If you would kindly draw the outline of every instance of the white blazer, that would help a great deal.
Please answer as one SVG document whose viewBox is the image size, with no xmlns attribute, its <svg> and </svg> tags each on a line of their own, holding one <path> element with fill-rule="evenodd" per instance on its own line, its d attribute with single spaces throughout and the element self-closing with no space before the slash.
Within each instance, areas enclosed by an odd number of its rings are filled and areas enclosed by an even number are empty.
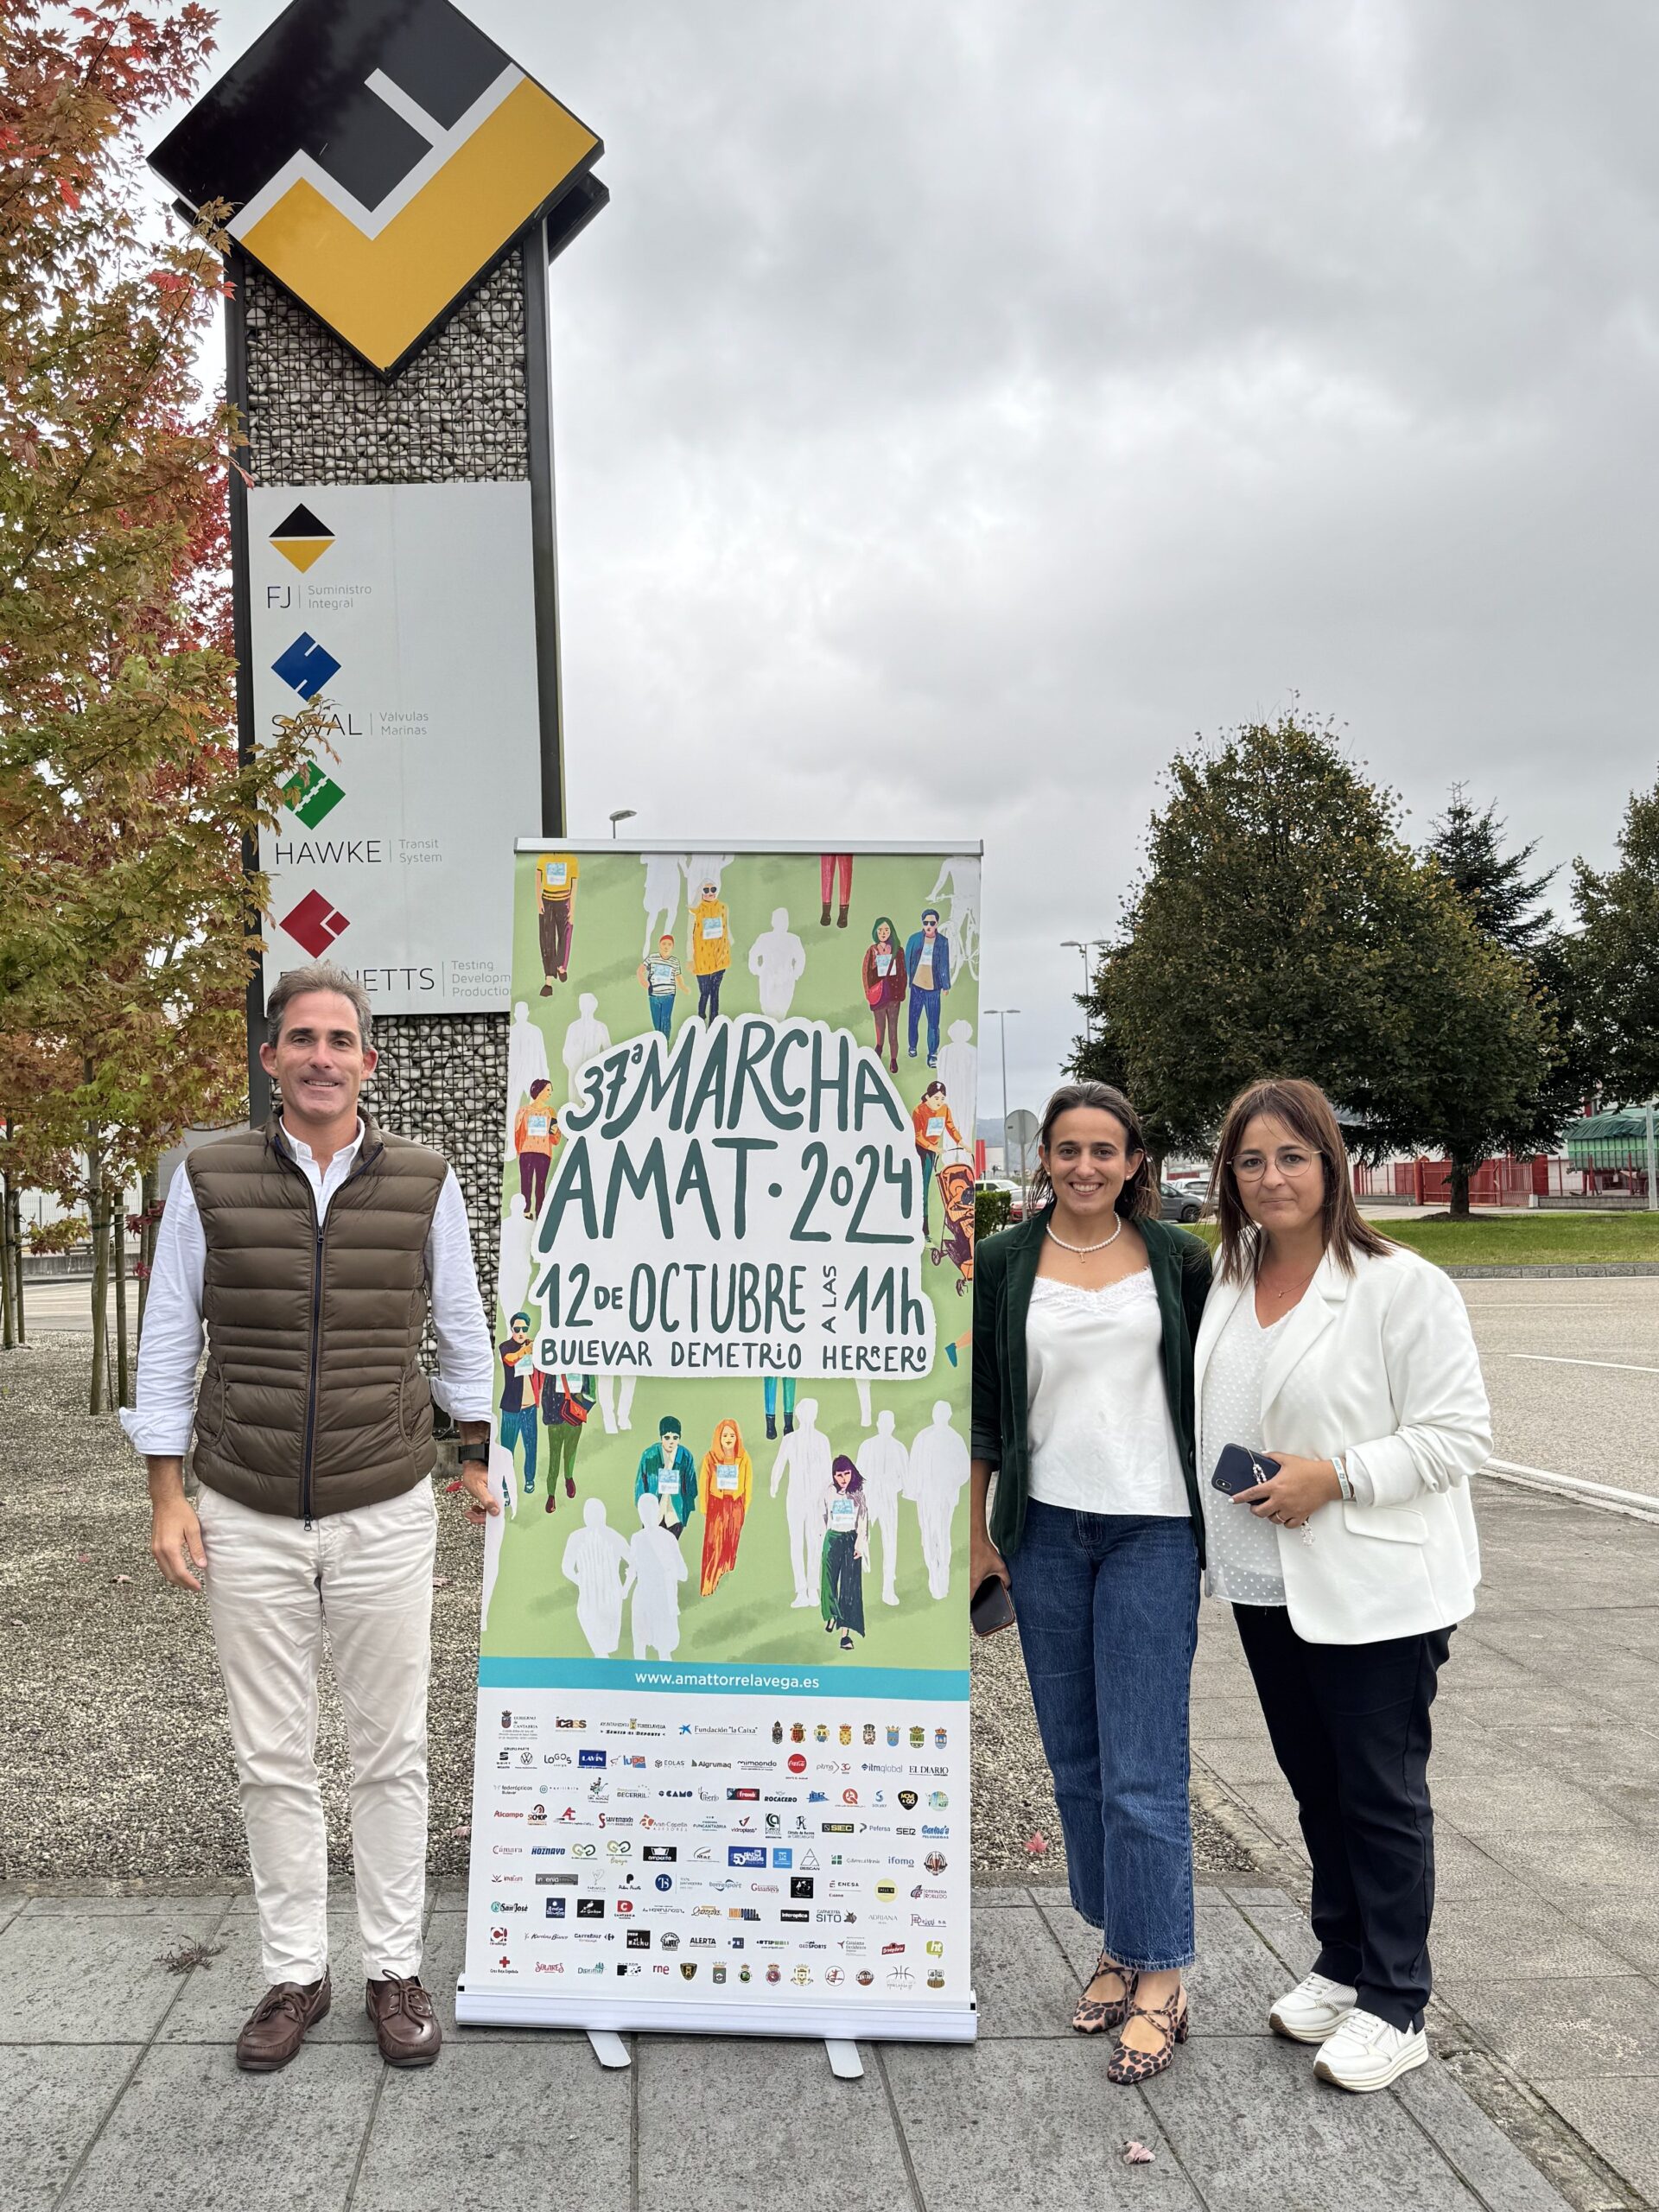
<svg viewBox="0 0 1659 2212">
<path fill-rule="evenodd" d="M 1254 1286 L 1216 1281 L 1209 1294 L 1195 1350 L 1195 1416 L 1199 1469 L 1224 1442 L 1323 1459 L 1342 1451 L 1367 1504 L 1332 1501 L 1317 1509 L 1304 1531 L 1276 1529 L 1290 1622 L 1311 1643 L 1357 1644 L 1447 1627 L 1471 1613 L 1481 1567 L 1469 1481 L 1492 1452 L 1490 1410 L 1467 1313 L 1453 1284 L 1437 1267 L 1398 1247 L 1381 1256 L 1356 1252 L 1351 1276 L 1328 1254 L 1272 1345 L 1263 1376 L 1262 1433 L 1255 1437 L 1206 1437 L 1203 1430 L 1205 1381 L 1211 1354 L 1236 1306 Z"/>
</svg>

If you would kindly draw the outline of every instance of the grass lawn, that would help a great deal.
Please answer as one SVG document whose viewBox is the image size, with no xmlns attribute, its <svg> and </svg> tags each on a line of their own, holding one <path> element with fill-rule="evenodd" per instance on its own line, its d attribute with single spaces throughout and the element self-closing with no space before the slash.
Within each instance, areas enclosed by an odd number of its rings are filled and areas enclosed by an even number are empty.
<svg viewBox="0 0 1659 2212">
<path fill-rule="evenodd" d="M 1659 1262 L 1659 1213 L 1571 1213 L 1544 1211 L 1522 1215 L 1477 1215 L 1467 1224 L 1395 1217 L 1381 1208 L 1369 1217 L 1387 1235 L 1440 1264 L 1535 1266 L 1609 1263 L 1635 1260 Z M 1213 1245 L 1217 1235 L 1213 1223 L 1202 1223 L 1196 1229 Z"/>
</svg>

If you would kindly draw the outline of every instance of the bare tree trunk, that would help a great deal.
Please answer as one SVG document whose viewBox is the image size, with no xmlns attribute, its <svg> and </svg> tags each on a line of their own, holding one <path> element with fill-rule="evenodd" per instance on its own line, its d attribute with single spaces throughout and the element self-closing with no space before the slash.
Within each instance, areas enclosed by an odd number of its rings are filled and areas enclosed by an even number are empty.
<svg viewBox="0 0 1659 2212">
<path fill-rule="evenodd" d="M 118 1195 L 111 1222 L 114 1272 L 117 1338 L 116 1342 L 116 1403 L 121 1408 L 129 1404 L 129 1347 L 126 1262 L 125 1255 L 126 1240 L 125 1191 L 124 1186 Z"/>
<path fill-rule="evenodd" d="M 0 1349 L 10 1351 L 14 1345 L 13 1297 L 14 1273 L 11 1249 L 11 1228 L 10 1180 L 8 1173 L 0 1181 Z"/>
<path fill-rule="evenodd" d="M 1452 1219 L 1466 1221 L 1470 1219 L 1470 1185 L 1472 1170 L 1470 1164 L 1453 1157 L 1449 1163 L 1450 1177 L 1449 1211 Z"/>
<path fill-rule="evenodd" d="M 153 1162 L 143 1170 L 141 1179 L 141 1224 L 137 1255 L 139 1265 L 136 1350 L 141 1347 L 150 1275 L 154 1262 L 157 1226 L 154 1217 L 158 1202 L 158 1166 Z"/>
<path fill-rule="evenodd" d="M 92 1353 L 89 1409 L 94 1416 L 105 1411 L 108 1383 L 107 1311 L 109 1283 L 109 1249 L 104 1183 L 104 1163 L 101 1150 L 94 1142 L 87 1147 L 87 1185 L 93 1271 L 91 1293 Z"/>
<path fill-rule="evenodd" d="M 10 1224 L 10 1241 L 14 1273 L 12 1296 L 15 1341 L 20 1346 L 27 1344 L 24 1300 L 23 1242 L 21 1213 L 21 1193 L 11 1188 L 7 1209 Z"/>
</svg>

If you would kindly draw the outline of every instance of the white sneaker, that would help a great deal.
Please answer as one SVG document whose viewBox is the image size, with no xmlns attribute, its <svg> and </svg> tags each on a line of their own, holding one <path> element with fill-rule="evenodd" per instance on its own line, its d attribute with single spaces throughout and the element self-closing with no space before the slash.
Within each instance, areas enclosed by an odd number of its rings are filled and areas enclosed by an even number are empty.
<svg viewBox="0 0 1659 2212">
<path fill-rule="evenodd" d="M 1270 2026 L 1278 2035 L 1303 2043 L 1323 2044 L 1342 2025 L 1356 2007 L 1357 1991 L 1313 1972 L 1274 2003 L 1269 2015 Z"/>
<path fill-rule="evenodd" d="M 1356 2093 L 1381 2089 L 1406 2072 L 1427 2063 L 1429 2054 L 1425 2030 L 1400 2031 L 1375 2015 L 1357 2008 L 1320 2048 L 1313 2069 L 1318 2076 Z"/>
</svg>

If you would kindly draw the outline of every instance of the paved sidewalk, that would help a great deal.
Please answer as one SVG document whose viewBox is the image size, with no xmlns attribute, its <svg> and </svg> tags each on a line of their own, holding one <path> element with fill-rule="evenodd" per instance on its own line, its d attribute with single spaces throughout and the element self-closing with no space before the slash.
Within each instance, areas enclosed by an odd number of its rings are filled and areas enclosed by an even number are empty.
<svg viewBox="0 0 1659 2212">
<path fill-rule="evenodd" d="M 1485 1575 L 1476 1614 L 1456 1633 L 1437 1702 L 1432 1783 L 1436 1811 L 1438 1884 L 1433 1945 L 1437 1995 L 1430 2026 L 1473 2087 L 1584 2212 L 1659 2202 L 1659 1524 L 1484 1480 L 1476 1491 Z M 1305 1901 L 1305 1863 L 1292 1800 L 1274 1762 L 1230 1619 L 1221 1607 L 1204 1606 L 1194 1694 L 1194 1747 L 1201 1795 L 1233 1808 L 1254 1854 Z"/>
<path fill-rule="evenodd" d="M 1192 1976 L 1193 2037 L 1172 2072 L 1142 2091 L 1112 2089 L 1103 2079 L 1106 2048 L 1071 2035 L 1065 2019 L 1094 1951 L 1090 1934 L 1054 1891 L 987 1890 L 976 1897 L 976 1966 L 983 2031 L 977 2047 L 865 2046 L 862 2081 L 834 2081 L 820 2044 L 635 2037 L 630 2070 L 603 2072 L 579 2036 L 476 2029 L 458 2031 L 433 2070 L 404 2075 L 381 2067 L 364 2016 L 349 1903 L 336 1913 L 335 2008 L 289 2069 L 273 2078 L 238 2075 L 229 2047 L 257 1984 L 253 1919 L 247 1897 L 0 1898 L 0 2109 L 6 2116 L 0 2189 L 4 2211 L 294 2212 L 1561 2212 L 1562 2202 L 1437 2061 L 1382 2094 L 1355 2099 L 1313 2080 L 1311 2054 L 1265 2031 L 1266 2005 L 1305 1962 L 1307 1930 L 1281 1891 L 1253 1885 L 1200 1891 L 1200 1967 Z M 429 1920 L 428 1976 L 446 2018 L 462 1954 L 463 1897 L 439 1893 Z M 225 1945 L 211 1963 L 170 1974 L 161 1955 L 183 1940 Z M 1122 2164 L 1128 2137 L 1154 2150 L 1150 2166 Z"/>
</svg>

